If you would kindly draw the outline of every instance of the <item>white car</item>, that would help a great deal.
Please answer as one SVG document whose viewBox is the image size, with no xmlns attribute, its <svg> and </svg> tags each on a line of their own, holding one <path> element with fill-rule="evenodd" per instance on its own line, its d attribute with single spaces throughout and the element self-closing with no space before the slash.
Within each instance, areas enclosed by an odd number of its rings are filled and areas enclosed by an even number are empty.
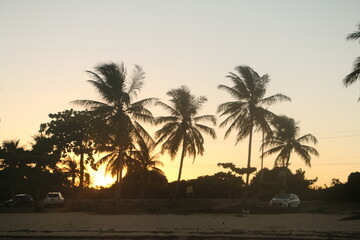
<svg viewBox="0 0 360 240">
<path fill-rule="evenodd" d="M 281 194 L 277 194 L 270 202 L 271 207 L 272 206 L 279 207 L 291 207 L 296 208 L 300 206 L 300 201 L 297 195 L 290 193 L 279 193 Z"/>
<path fill-rule="evenodd" d="M 45 205 L 64 205 L 65 200 L 61 193 L 59 192 L 49 192 L 46 197 L 44 201 Z"/>
</svg>

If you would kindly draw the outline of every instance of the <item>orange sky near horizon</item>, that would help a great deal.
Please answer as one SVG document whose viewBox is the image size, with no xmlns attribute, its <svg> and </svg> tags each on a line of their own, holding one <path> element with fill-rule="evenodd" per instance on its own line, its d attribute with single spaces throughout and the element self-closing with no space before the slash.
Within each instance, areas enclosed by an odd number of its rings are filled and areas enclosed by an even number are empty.
<svg viewBox="0 0 360 240">
<path fill-rule="evenodd" d="M 36 0 L 31 1 L 15 0 L 1 0 L 0 5 L 0 103 L 0 142 L 11 139 L 20 139 L 22 145 L 30 146 L 31 138 L 38 131 L 40 124 L 49 121 L 48 114 L 76 107 L 69 103 L 77 99 L 99 99 L 96 91 L 86 81 L 90 77 L 84 70 L 92 70 L 97 64 L 106 62 L 125 63 L 130 73 L 134 64 L 142 65 L 146 73 L 145 85 L 138 98 L 156 97 L 168 103 L 167 91 L 186 84 L 196 96 L 204 95 L 209 99 L 200 114 L 216 114 L 217 105 L 232 99 L 226 93 L 217 89 L 218 84 L 232 85 L 225 76 L 238 65 L 249 65 L 261 75 L 269 74 L 271 79 L 266 96 L 278 93 L 291 97 L 292 102 L 280 103 L 268 108 L 275 113 L 287 115 L 300 122 L 301 135 L 311 133 L 319 139 L 318 150 L 321 156 L 312 158 L 312 168 L 307 167 L 296 155 L 291 158 L 290 170 L 294 171 L 299 168 L 305 169 L 308 180 L 318 177 L 317 186 L 330 185 L 332 177 L 345 183 L 350 172 L 360 171 L 360 123 L 359 82 L 345 89 L 342 84 L 342 78 L 351 71 L 353 62 L 359 55 L 359 41 L 346 41 L 346 35 L 356 30 L 360 20 L 360 0 L 305 0 L 301 1 L 275 0 L 226 0 L 170 1 L 162 0 L 106 1 L 68 0 L 58 1 Z M 205 175 L 210 175 L 223 170 L 216 165 L 220 162 L 232 162 L 239 167 L 246 167 L 248 139 L 235 146 L 235 137 L 223 138 L 225 129 L 216 128 L 217 139 L 205 138 L 205 154 L 196 158 L 194 164 L 189 157 L 184 161 L 183 179 L 190 179 Z M 177 178 L 180 155 L 173 162 L 166 154 L 159 159 L 165 164 L 163 169 L 170 182 Z M 252 166 L 260 169 L 260 135 L 255 134 L 252 152 Z M 275 156 L 265 157 L 265 167 L 272 168 Z M 94 183 L 102 181 L 103 171 L 94 176 Z M 162 113 L 158 108 L 150 107 L 156 117 Z M 149 127 L 152 133 L 157 127 Z"/>
</svg>

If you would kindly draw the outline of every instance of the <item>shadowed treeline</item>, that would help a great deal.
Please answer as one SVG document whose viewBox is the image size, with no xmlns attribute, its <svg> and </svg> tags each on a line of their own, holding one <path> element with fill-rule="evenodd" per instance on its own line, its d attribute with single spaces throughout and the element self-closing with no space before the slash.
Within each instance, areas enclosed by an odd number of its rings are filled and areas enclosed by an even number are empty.
<svg viewBox="0 0 360 240">
<path fill-rule="evenodd" d="M 294 119 L 271 112 L 269 108 L 278 102 L 291 100 L 288 96 L 281 94 L 266 96 L 266 90 L 271 78 L 266 74 L 262 76 L 250 67 L 243 65 L 235 67 L 236 74 L 231 72 L 225 77 L 231 80 L 233 86 L 219 85 L 219 89 L 224 91 L 232 97 L 233 101 L 221 103 L 217 110 L 221 119 L 220 127 L 228 127 L 224 137 L 229 137 L 232 132 L 236 133 L 235 143 L 249 136 L 247 167 L 239 168 L 233 163 L 219 163 L 218 166 L 227 169 L 227 171 L 186 181 L 181 180 L 183 161 L 190 156 L 194 162 L 197 155 L 202 155 L 205 151 L 204 134 L 215 139 L 217 117 L 209 114 L 197 115 L 207 101 L 207 97 L 194 95 L 188 87 L 182 86 L 167 91 L 168 103 L 155 97 L 143 99 L 139 98 L 146 74 L 140 66 L 135 65 L 134 70 L 129 74 L 123 64 L 107 63 L 96 66 L 93 71 L 87 71 L 91 79 L 87 81 L 97 90 L 99 99 L 91 100 L 76 100 L 71 103 L 84 108 L 83 110 L 67 110 L 49 115 L 50 121 L 40 125 L 39 133 L 34 136 L 34 141 L 29 151 L 19 146 L 19 141 L 5 141 L 0 148 L 0 176 L 1 198 L 5 199 L 21 192 L 31 193 L 38 200 L 42 199 L 47 191 L 62 191 L 66 197 L 78 203 L 90 193 L 103 195 L 107 198 L 114 198 L 118 207 L 122 198 L 225 198 L 240 198 L 249 193 L 249 197 L 255 199 L 266 199 L 281 191 L 302 194 L 307 193 L 315 180 L 307 180 L 301 169 L 292 174 L 288 167 L 293 152 L 297 154 L 304 160 L 306 165 L 311 166 L 311 155 L 319 155 L 315 148 L 304 143 L 317 143 L 316 139 L 311 133 L 299 137 L 300 128 Z M 276 153 L 273 169 L 257 169 L 251 166 L 252 135 L 257 132 L 263 133 L 262 151 L 258 156 L 271 156 Z M 106 171 L 117 179 L 109 189 L 90 190 L 92 183 L 88 168 L 96 170 L 102 165 L 106 165 Z M 161 154 L 169 154 L 173 160 L 180 156 L 178 180 L 169 184 L 162 169 Z M 154 107 L 161 107 L 169 115 L 163 116 L 153 116 L 152 111 Z M 145 123 L 158 127 L 153 137 L 147 130 Z M 250 182 L 250 174 L 254 174 L 254 178 Z M 187 187 L 192 190 L 186 195 Z"/>
</svg>

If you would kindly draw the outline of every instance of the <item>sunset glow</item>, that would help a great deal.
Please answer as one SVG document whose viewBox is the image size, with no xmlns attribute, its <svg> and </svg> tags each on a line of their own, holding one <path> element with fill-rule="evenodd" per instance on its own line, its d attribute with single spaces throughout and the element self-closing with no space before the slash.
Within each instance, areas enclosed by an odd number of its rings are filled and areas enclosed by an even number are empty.
<svg viewBox="0 0 360 240">
<path fill-rule="evenodd" d="M 219 124 L 223 119 L 216 115 L 218 105 L 231 100 L 230 96 L 216 89 L 219 84 L 231 85 L 225 76 L 239 65 L 249 65 L 261 75 L 269 74 L 271 79 L 267 92 L 268 96 L 279 92 L 288 96 L 293 100 L 271 106 L 271 111 L 277 114 L 284 114 L 298 121 L 302 135 L 312 133 L 319 141 L 316 147 L 321 156 L 312 158 L 310 169 L 298 156 L 291 157 L 290 166 L 291 171 L 301 168 L 306 171 L 306 177 L 310 179 L 318 178 L 317 186 L 329 185 L 334 177 L 346 183 L 348 174 L 360 170 L 360 126 L 359 83 L 345 89 L 341 80 L 350 72 L 354 60 L 359 54 L 359 42 L 346 41 L 346 35 L 354 31 L 360 20 L 359 16 L 360 2 L 356 0 L 340 1 L 335 0 L 273 1 L 163 1 L 159 0 L 149 1 L 12 1 L 6 0 L 0 2 L 0 27 L 2 34 L 0 41 L 0 142 L 11 139 L 20 139 L 22 145 L 30 146 L 32 136 L 38 132 L 40 124 L 49 121 L 48 114 L 72 108 L 82 109 L 69 103 L 77 99 L 100 99 L 92 85 L 87 82 L 89 75 L 85 72 L 100 63 L 112 62 L 119 63 L 124 62 L 130 74 L 134 63 L 141 65 L 146 73 L 145 86 L 138 95 L 139 99 L 155 97 L 167 102 L 166 92 L 182 85 L 188 86 L 196 96 L 205 95 L 208 99 L 200 114 L 209 114 L 217 116 Z M 246 167 L 248 137 L 235 145 L 236 134 L 224 139 L 225 129 L 216 126 L 217 139 L 205 138 L 204 155 L 193 158 L 185 157 L 182 178 L 190 179 L 205 175 L 210 175 L 223 170 L 216 165 L 220 162 L 232 162 L 239 167 Z M 163 169 L 169 181 L 176 180 L 179 167 L 179 155 L 172 161 L 166 153 L 159 158 L 165 164 Z M 252 166 L 260 170 L 260 153 L 261 133 L 254 133 L 252 152 Z M 115 179 L 100 171 L 92 173 L 93 186 L 109 186 Z M 274 165 L 274 155 L 264 159 L 264 166 L 271 169 Z M 157 106 L 150 106 L 155 117 L 162 113 Z M 151 126 L 151 132 L 155 132 L 159 126 Z"/>
</svg>

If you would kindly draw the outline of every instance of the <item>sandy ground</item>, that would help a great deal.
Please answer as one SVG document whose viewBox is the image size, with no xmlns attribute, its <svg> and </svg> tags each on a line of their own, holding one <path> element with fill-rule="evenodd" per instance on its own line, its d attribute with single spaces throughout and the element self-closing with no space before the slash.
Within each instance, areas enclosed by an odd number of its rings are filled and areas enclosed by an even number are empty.
<svg viewBox="0 0 360 240">
<path fill-rule="evenodd" d="M 347 216 L 340 214 L 251 214 L 246 215 L 214 214 L 174 215 L 102 215 L 72 212 L 70 213 L 24 213 L 0 214 L 0 238 L 45 238 L 56 237 L 65 238 L 126 239 L 290 239 L 360 239 L 360 220 L 338 221 Z"/>
</svg>

